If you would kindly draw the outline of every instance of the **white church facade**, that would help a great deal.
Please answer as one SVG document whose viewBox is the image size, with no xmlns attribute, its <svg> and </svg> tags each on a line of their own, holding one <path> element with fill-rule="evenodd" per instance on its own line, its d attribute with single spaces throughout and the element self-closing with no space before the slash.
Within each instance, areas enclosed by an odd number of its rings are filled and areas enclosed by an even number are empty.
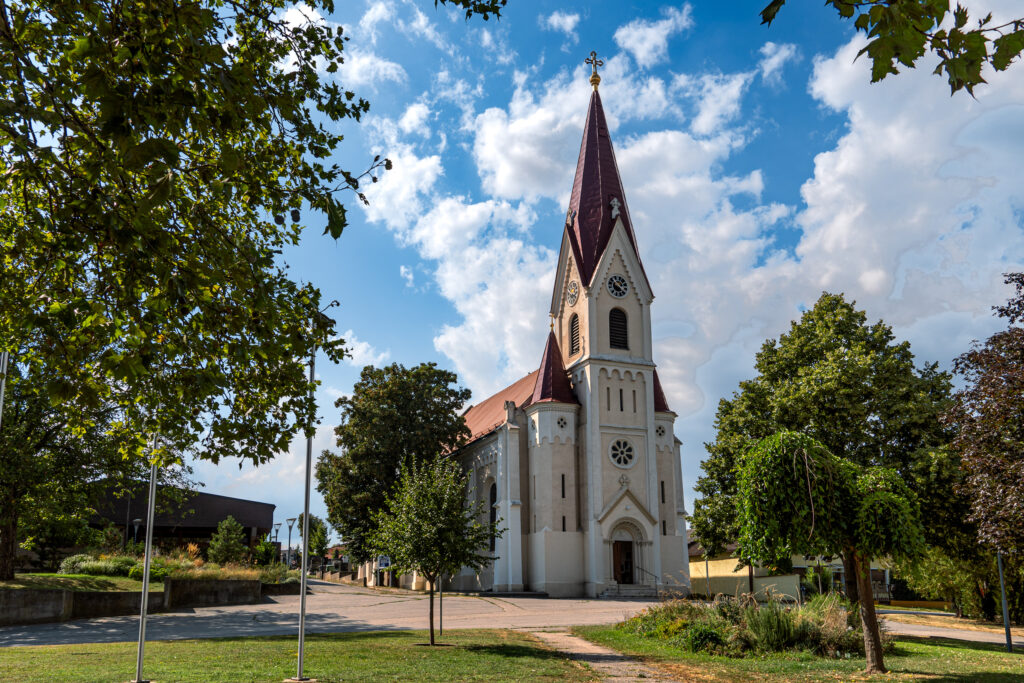
<svg viewBox="0 0 1024 683">
<path fill-rule="evenodd" d="M 446 582 L 451 590 L 542 591 L 554 596 L 652 595 L 661 589 L 689 593 L 687 545 L 679 441 L 672 432 L 676 414 L 669 409 L 652 356 L 651 309 L 654 295 L 642 265 L 597 86 L 600 80 L 595 71 L 590 80 L 594 85 L 563 235 L 550 308 L 552 327 L 537 370 L 465 411 L 472 440 L 455 454 L 470 474 L 469 497 L 484 504 L 505 531 L 493 544 L 494 565 L 479 573 L 466 570 Z"/>
</svg>

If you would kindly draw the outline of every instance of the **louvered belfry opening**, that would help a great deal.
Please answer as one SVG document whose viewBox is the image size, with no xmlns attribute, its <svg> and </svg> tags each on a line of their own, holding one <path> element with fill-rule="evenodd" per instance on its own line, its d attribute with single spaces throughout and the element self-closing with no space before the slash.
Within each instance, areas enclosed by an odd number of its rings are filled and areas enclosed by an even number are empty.
<svg viewBox="0 0 1024 683">
<path fill-rule="evenodd" d="M 629 349 L 628 341 L 627 318 L 626 314 L 622 309 L 614 308 L 609 312 L 609 338 L 611 348 L 620 349 Z"/>
<path fill-rule="evenodd" d="M 569 328 L 570 344 L 570 348 L 569 355 L 571 356 L 580 352 L 580 326 L 579 317 L 577 314 L 573 314 L 570 320 Z"/>
</svg>

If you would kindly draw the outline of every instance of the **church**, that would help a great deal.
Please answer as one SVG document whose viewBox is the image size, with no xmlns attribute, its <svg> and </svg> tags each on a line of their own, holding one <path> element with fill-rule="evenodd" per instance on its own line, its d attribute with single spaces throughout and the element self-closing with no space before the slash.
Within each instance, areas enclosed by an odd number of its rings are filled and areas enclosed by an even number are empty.
<svg viewBox="0 0 1024 683">
<path fill-rule="evenodd" d="M 464 416 L 472 437 L 455 455 L 470 474 L 469 498 L 484 503 L 493 521 L 498 519 L 505 533 L 492 541 L 493 565 L 478 573 L 465 570 L 448 584 L 455 590 L 536 591 L 555 596 L 654 596 L 660 591 L 689 592 L 687 545 L 679 441 L 672 433 L 675 417 L 666 400 L 652 355 L 651 310 L 654 295 L 642 264 L 599 93 L 596 55 L 592 54 L 591 97 L 552 290 L 551 329 L 535 371 L 467 410 Z"/>
</svg>

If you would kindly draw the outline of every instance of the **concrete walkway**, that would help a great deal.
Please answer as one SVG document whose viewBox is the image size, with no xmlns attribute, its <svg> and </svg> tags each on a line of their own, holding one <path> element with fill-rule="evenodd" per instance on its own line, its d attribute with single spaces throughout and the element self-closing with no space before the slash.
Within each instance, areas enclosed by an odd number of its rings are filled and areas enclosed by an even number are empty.
<svg viewBox="0 0 1024 683">
<path fill-rule="evenodd" d="M 481 596 L 445 596 L 443 608 L 444 628 L 563 628 L 574 625 L 615 623 L 631 616 L 652 603 L 648 601 L 526 598 L 501 598 Z M 382 591 L 322 582 L 311 582 L 312 594 L 307 596 L 307 633 L 429 628 L 427 595 L 408 591 Z M 272 596 L 260 604 L 186 609 L 151 615 L 147 620 L 147 640 L 163 640 L 298 634 L 299 596 Z M 37 625 L 0 628 L 0 647 L 11 646 L 135 641 L 138 633 L 138 616 L 122 616 Z M 435 610 L 440 611 L 435 599 Z"/>
<path fill-rule="evenodd" d="M 563 630 L 553 630 L 522 629 L 527 630 L 550 647 L 564 654 L 570 658 L 587 664 L 605 681 L 616 681 L 621 683 L 652 680 L 670 681 L 675 680 L 663 672 L 643 664 L 614 650 L 590 642 Z"/>
<path fill-rule="evenodd" d="M 1004 645 L 1006 641 L 1004 633 L 963 629 L 959 629 L 913 624 L 890 620 L 880 619 L 891 634 L 911 636 L 921 638 L 948 639 Z M 1012 642 L 1015 650 L 1024 650 L 1024 639 L 1013 637 Z"/>
</svg>

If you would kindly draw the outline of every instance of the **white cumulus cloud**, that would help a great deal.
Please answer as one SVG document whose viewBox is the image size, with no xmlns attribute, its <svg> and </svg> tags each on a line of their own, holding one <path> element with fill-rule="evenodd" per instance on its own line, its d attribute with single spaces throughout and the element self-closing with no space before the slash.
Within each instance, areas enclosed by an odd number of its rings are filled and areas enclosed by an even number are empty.
<svg viewBox="0 0 1024 683">
<path fill-rule="evenodd" d="M 782 70 L 786 63 L 795 59 L 798 54 L 797 46 L 790 44 L 779 44 L 769 41 L 760 48 L 761 59 L 759 63 L 759 70 L 764 81 L 770 84 L 780 85 L 782 81 L 781 76 Z"/>
<path fill-rule="evenodd" d="M 618 28 L 614 35 L 614 39 L 619 48 L 629 53 L 640 67 L 645 68 L 653 66 L 667 59 L 668 38 L 693 26 L 692 8 L 688 2 L 680 8 L 670 7 L 662 10 L 663 18 L 655 21 L 636 19 Z"/>
<path fill-rule="evenodd" d="M 380 351 L 368 342 L 358 339 L 353 330 L 349 329 L 341 335 L 345 342 L 346 356 L 345 361 L 351 365 L 360 368 L 367 365 L 379 365 L 391 358 L 388 350 Z"/>
</svg>

